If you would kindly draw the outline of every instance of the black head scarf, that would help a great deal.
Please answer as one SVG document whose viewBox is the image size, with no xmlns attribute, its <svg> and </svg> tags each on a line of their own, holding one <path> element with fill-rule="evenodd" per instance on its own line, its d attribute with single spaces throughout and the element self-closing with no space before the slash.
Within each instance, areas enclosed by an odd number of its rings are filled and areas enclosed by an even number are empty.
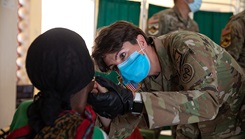
<svg viewBox="0 0 245 139">
<path fill-rule="evenodd" d="M 39 95 L 34 99 L 34 103 L 30 107 L 28 111 L 29 123 L 36 131 L 40 130 L 44 125 L 51 124 L 62 110 L 69 109 L 70 96 L 75 93 L 79 91 L 83 88 L 89 83 L 90 83 L 94 75 L 94 66 L 85 43 L 82 37 L 76 33 L 70 30 L 63 28 L 56 28 L 49 30 L 39 36 L 33 41 L 28 50 L 26 61 L 26 67 L 27 73 L 32 83 L 36 88 L 40 90 Z"/>
</svg>

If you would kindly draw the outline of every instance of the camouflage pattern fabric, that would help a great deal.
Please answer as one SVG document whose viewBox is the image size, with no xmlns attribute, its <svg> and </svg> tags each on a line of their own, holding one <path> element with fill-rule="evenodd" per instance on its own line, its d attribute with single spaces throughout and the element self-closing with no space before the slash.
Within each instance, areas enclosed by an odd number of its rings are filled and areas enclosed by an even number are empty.
<svg viewBox="0 0 245 139">
<path fill-rule="evenodd" d="M 199 33 L 184 31 L 177 31 L 164 35 L 154 39 L 155 48 L 156 48 L 161 67 L 161 73 L 156 77 L 147 77 L 144 81 L 142 96 L 147 114 L 148 120 L 148 124 L 151 129 L 165 126 L 172 125 L 172 131 L 174 138 L 205 138 L 209 139 L 228 138 L 243 138 L 245 134 L 245 108 L 244 104 L 245 88 L 245 79 L 243 70 L 232 56 L 224 49 L 205 36 Z"/>
<path fill-rule="evenodd" d="M 141 118 L 142 120 L 142 114 L 137 114 L 127 113 L 129 114 L 121 115 L 117 116 L 116 118 L 112 120 L 110 127 L 109 138 L 112 139 L 124 139 L 130 136 L 136 127 L 138 127 L 138 125 L 140 121 Z"/>
<path fill-rule="evenodd" d="M 187 30 L 197 32 L 199 32 L 198 24 L 193 20 L 192 20 L 189 16 L 187 20 L 183 18 L 177 8 L 178 7 L 174 7 L 170 9 L 163 10 L 155 14 L 150 18 L 149 19 L 147 24 L 147 28 L 145 32 L 148 36 L 158 36 L 166 34 L 172 31 L 183 29 L 181 30 Z"/>
<path fill-rule="evenodd" d="M 245 89 L 245 80 L 243 71 L 234 58 L 224 49 L 205 36 L 197 33 L 185 31 L 176 31 L 154 39 L 154 42 L 162 69 L 161 73 L 156 77 L 147 77 L 142 85 L 143 92 L 141 92 L 145 107 L 145 112 L 139 115 L 129 114 L 119 116 L 112 120 L 109 136 L 111 138 L 124 138 L 130 135 L 133 131 L 135 127 L 155 129 L 166 126 L 172 125 L 172 129 L 173 137 L 177 139 L 189 138 L 204 139 L 235 138 L 245 138 L 245 107 L 244 103 Z"/>
<path fill-rule="evenodd" d="M 221 43 L 220 41 L 221 46 L 227 50 L 237 61 L 244 70 L 245 68 L 245 9 L 244 11 L 232 16 L 229 20 L 226 26 L 222 31 L 221 36 Z"/>
</svg>

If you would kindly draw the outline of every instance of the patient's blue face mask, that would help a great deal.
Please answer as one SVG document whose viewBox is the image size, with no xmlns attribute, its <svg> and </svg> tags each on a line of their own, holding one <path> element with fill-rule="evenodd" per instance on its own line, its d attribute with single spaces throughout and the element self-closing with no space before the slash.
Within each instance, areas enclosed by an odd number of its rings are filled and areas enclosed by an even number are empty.
<svg viewBox="0 0 245 139">
<path fill-rule="evenodd" d="M 150 70 L 150 62 L 147 56 L 144 52 L 142 47 L 137 40 L 138 43 L 141 49 L 138 53 L 138 51 L 133 52 L 125 61 L 120 64 L 117 65 L 118 68 L 122 76 L 123 82 L 124 84 L 133 83 L 137 83 L 141 82 L 144 78 L 146 78 Z M 144 54 L 140 54 L 140 53 L 142 50 Z"/>
</svg>

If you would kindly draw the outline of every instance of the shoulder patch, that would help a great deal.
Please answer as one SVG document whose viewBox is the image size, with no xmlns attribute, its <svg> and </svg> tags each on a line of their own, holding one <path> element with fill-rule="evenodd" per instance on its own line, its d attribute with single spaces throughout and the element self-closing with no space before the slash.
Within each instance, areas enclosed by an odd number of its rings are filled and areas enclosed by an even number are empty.
<svg viewBox="0 0 245 139">
<path fill-rule="evenodd" d="M 224 36 L 231 33 L 232 28 L 231 24 L 227 24 L 226 26 L 222 31 L 222 36 Z"/>
<path fill-rule="evenodd" d="M 142 83 L 129 83 L 125 85 L 124 83 L 123 85 L 123 81 L 121 76 L 118 76 L 118 79 L 121 85 L 122 85 L 134 93 L 139 91 L 141 88 Z"/>
<path fill-rule="evenodd" d="M 224 48 L 228 47 L 231 43 L 231 34 L 232 28 L 231 24 L 227 24 L 226 26 L 222 31 L 221 36 L 221 40 L 220 45 Z"/>
<path fill-rule="evenodd" d="M 151 17 L 148 21 L 148 30 L 147 30 L 149 35 L 155 35 L 159 33 L 159 22 L 160 20 L 158 15 L 155 15 Z"/>
<path fill-rule="evenodd" d="M 190 82 L 194 75 L 194 70 L 191 64 L 187 63 L 184 63 L 181 68 L 181 73 L 180 71 L 181 75 L 181 80 L 183 83 L 187 83 Z"/>
<path fill-rule="evenodd" d="M 148 21 L 148 24 L 151 24 L 158 23 L 160 20 L 158 15 L 156 15 L 152 16 Z"/>
<path fill-rule="evenodd" d="M 147 30 L 149 35 L 155 35 L 159 33 L 159 24 L 157 23 L 153 24 L 149 24 L 148 26 L 148 30 Z"/>
</svg>

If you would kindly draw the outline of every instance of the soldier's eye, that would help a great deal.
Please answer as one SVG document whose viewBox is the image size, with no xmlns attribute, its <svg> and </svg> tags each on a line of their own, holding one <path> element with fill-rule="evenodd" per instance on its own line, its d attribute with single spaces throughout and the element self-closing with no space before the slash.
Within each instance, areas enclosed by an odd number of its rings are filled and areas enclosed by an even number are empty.
<svg viewBox="0 0 245 139">
<path fill-rule="evenodd" d="M 126 55 L 125 51 L 124 53 L 123 51 L 119 56 L 120 60 L 124 60 Z"/>
</svg>

